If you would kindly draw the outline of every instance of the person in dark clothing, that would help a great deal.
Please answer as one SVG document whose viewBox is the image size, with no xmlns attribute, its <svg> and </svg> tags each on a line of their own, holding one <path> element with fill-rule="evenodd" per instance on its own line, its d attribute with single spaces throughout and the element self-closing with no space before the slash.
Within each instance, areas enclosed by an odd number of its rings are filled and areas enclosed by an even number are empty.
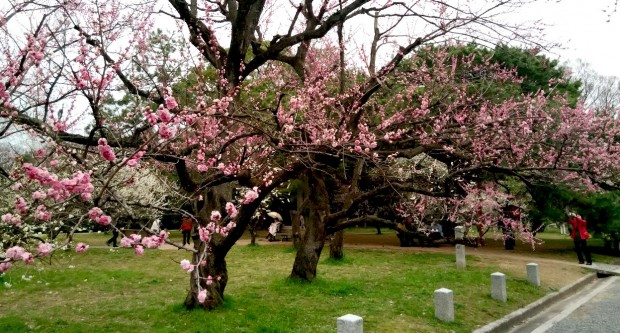
<svg viewBox="0 0 620 333">
<path fill-rule="evenodd" d="M 117 229 L 113 227 L 112 230 L 112 236 L 108 241 L 107 239 L 106 243 L 109 247 L 111 243 L 113 247 L 118 247 L 117 242 L 117 238 L 118 240 L 119 233 L 118 229 Z"/>
<path fill-rule="evenodd" d="M 572 213 L 568 213 L 568 222 L 571 227 L 571 238 L 573 239 L 576 253 L 577 253 L 579 264 L 584 264 L 584 254 L 585 256 L 586 265 L 592 265 L 592 261 L 591 254 L 589 248 L 587 244 L 587 239 L 591 237 L 587 230 L 587 223 L 581 216 L 571 212 Z"/>
</svg>

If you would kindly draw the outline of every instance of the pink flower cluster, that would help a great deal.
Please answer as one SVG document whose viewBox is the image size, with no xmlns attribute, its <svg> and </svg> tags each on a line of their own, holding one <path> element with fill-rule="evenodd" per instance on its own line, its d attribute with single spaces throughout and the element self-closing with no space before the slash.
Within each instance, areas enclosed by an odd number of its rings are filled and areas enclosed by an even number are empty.
<svg viewBox="0 0 620 333">
<path fill-rule="evenodd" d="M 108 161 L 114 161 L 116 158 L 115 154 L 112 149 L 107 143 L 107 139 L 101 137 L 98 141 L 98 149 L 102 158 L 103 158 Z"/>
<path fill-rule="evenodd" d="M 163 140 L 169 139 L 173 137 L 175 133 L 175 131 L 166 124 L 160 123 L 158 126 L 158 131 L 160 138 L 165 139 Z"/>
<path fill-rule="evenodd" d="M 90 209 L 88 214 L 90 219 L 96 222 L 101 225 L 109 225 L 111 222 L 111 217 L 107 215 L 103 214 L 103 212 L 100 208 L 96 207 L 94 207 Z"/>
<path fill-rule="evenodd" d="M 252 202 L 256 199 L 257 199 L 259 195 L 258 192 L 258 188 L 256 187 L 252 188 L 254 189 L 248 190 L 244 196 L 244 201 L 243 199 L 242 204 L 248 204 Z"/>
<path fill-rule="evenodd" d="M 49 213 L 44 205 L 40 205 L 36 208 L 34 216 L 36 218 L 35 219 L 43 221 L 49 221 L 51 218 L 51 213 Z"/>
<path fill-rule="evenodd" d="M 37 251 L 39 256 L 45 256 L 49 255 L 52 251 L 53 250 L 53 246 L 51 244 L 47 243 L 40 243 L 38 246 Z"/>
<path fill-rule="evenodd" d="M 236 217 L 238 213 L 238 212 L 235 206 L 231 202 L 227 202 L 225 208 L 226 211 L 228 215 L 232 218 Z"/>
<path fill-rule="evenodd" d="M 21 166 L 26 176 L 30 180 L 35 180 L 42 186 L 51 186 L 46 192 L 40 191 L 35 192 L 32 196 L 34 200 L 42 200 L 47 198 L 51 198 L 58 201 L 64 200 L 74 194 L 79 194 L 83 200 L 90 200 L 95 189 L 90 180 L 90 174 L 79 171 L 73 174 L 72 178 L 59 180 L 57 175 L 51 173 L 45 168 L 39 168 L 29 163 L 25 163 Z M 26 207 L 24 202 L 23 203 L 25 210 L 19 209 L 21 214 L 25 214 Z"/>
<path fill-rule="evenodd" d="M 26 265 L 31 264 L 34 260 L 34 259 L 33 255 L 29 252 L 25 251 L 22 247 L 18 246 L 14 246 L 6 250 L 6 258 L 10 260 L 17 261 L 23 261 Z M 9 265 L 5 265 L 4 269 L 5 271 L 9 269 L 10 267 L 10 262 Z"/>
<path fill-rule="evenodd" d="M 223 237 L 227 237 L 230 230 L 236 227 L 236 223 L 231 221 L 227 225 L 223 227 L 221 226 L 217 226 L 214 222 L 210 222 L 206 227 L 198 227 L 199 236 L 201 240 L 208 243 L 213 235 L 214 234 L 219 234 Z"/>
<path fill-rule="evenodd" d="M 137 255 L 143 255 L 144 247 L 153 249 L 159 247 L 164 244 L 169 235 L 167 232 L 162 230 L 158 235 L 154 235 L 146 237 L 143 237 L 138 234 L 131 234 L 130 236 L 122 238 L 120 243 L 121 247 L 134 247 L 134 250 Z"/>
<path fill-rule="evenodd" d="M 81 243 L 77 243 L 75 249 L 76 253 L 83 253 L 87 251 L 89 247 L 90 246 L 86 244 L 79 242 Z"/>
<path fill-rule="evenodd" d="M 29 208 L 27 203 L 22 197 L 18 197 L 16 200 L 15 205 L 16 210 L 21 214 L 23 215 L 27 213 L 28 209 Z"/>
<path fill-rule="evenodd" d="M 207 296 L 207 292 L 206 290 L 202 290 L 198 293 L 197 298 L 199 302 L 199 303 L 203 304 L 205 301 Z"/>
<path fill-rule="evenodd" d="M 181 268 L 187 272 L 189 273 L 193 271 L 195 267 L 195 265 L 192 265 L 189 260 L 185 259 L 180 262 L 180 264 Z"/>
<path fill-rule="evenodd" d="M 10 213 L 3 214 L 0 218 L 1 221 L 7 224 L 13 224 L 17 226 L 20 226 L 21 224 L 21 216 L 19 215 L 14 215 Z"/>
</svg>

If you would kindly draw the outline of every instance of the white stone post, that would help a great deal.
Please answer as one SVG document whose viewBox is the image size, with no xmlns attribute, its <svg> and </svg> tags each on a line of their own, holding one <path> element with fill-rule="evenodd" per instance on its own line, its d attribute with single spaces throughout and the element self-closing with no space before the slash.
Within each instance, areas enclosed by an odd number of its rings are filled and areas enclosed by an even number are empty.
<svg viewBox="0 0 620 333">
<path fill-rule="evenodd" d="M 444 288 L 439 289 L 435 290 L 434 295 L 435 317 L 441 320 L 446 322 L 450 322 L 454 321 L 454 311 L 453 294 L 452 290 Z"/>
<path fill-rule="evenodd" d="M 460 244 L 456 244 L 456 265 L 458 269 L 464 269 L 466 266 L 465 247 L 465 245 Z"/>
<path fill-rule="evenodd" d="M 455 239 L 458 240 L 463 240 L 464 238 L 464 227 L 462 226 L 456 226 L 454 229 L 455 235 Z"/>
<path fill-rule="evenodd" d="M 491 273 L 491 294 L 493 299 L 498 300 L 502 302 L 507 302 L 506 282 L 506 278 L 505 274 L 499 272 Z"/>
<path fill-rule="evenodd" d="M 540 286 L 540 280 L 539 265 L 535 263 L 529 263 L 526 265 L 527 269 L 527 278 L 529 282 L 537 286 Z"/>
<path fill-rule="evenodd" d="M 337 333 L 363 333 L 363 318 L 352 314 L 348 314 L 337 318 Z"/>
</svg>

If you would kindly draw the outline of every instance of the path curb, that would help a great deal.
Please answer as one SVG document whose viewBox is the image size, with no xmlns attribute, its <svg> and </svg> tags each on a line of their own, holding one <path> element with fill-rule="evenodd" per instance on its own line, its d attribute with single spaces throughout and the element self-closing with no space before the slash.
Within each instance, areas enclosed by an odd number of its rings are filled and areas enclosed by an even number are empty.
<svg viewBox="0 0 620 333">
<path fill-rule="evenodd" d="M 544 308 L 574 293 L 593 281 L 597 278 L 597 273 L 592 273 L 583 277 L 569 285 L 562 288 L 558 291 L 550 294 L 538 300 L 499 319 L 473 331 L 473 333 L 500 333 L 507 332 L 512 327 L 525 320 L 534 316 Z"/>
</svg>

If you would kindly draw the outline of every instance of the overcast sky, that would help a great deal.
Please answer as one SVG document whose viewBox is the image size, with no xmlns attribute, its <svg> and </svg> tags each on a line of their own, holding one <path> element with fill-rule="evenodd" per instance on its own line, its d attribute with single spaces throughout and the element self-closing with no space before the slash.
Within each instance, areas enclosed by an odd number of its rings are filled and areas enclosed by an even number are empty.
<svg viewBox="0 0 620 333">
<path fill-rule="evenodd" d="M 550 58 L 559 58 L 561 62 L 573 60 L 580 58 L 591 64 L 594 70 L 603 75 L 611 75 L 620 77 L 620 13 L 616 13 L 609 17 L 608 13 L 615 0 L 563 0 L 559 2 L 553 1 L 542 1 L 524 10 L 523 14 L 533 19 L 539 16 L 546 23 L 552 25 L 548 30 L 548 40 L 561 42 L 565 49 L 555 49 L 554 54 L 550 54 Z"/>
</svg>

